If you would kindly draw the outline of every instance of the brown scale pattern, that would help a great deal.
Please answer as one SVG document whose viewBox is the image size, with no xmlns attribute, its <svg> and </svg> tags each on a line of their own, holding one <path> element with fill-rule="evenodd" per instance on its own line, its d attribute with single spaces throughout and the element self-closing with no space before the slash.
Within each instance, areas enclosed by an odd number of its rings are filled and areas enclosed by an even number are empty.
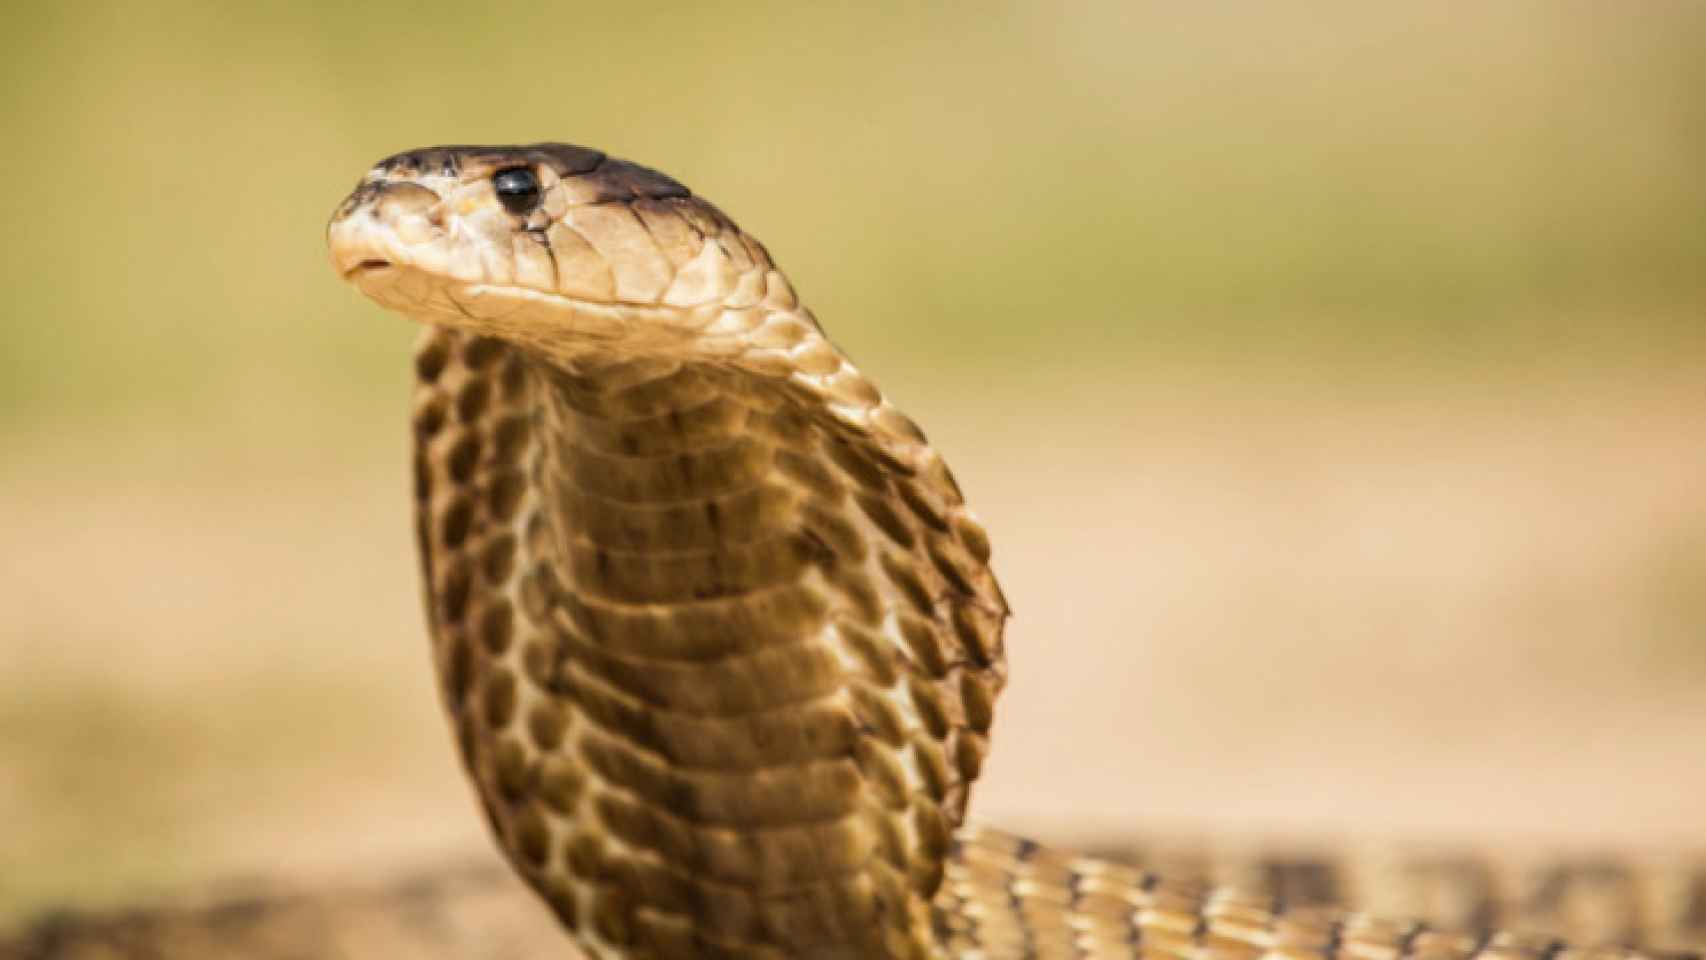
<svg viewBox="0 0 1706 960">
<path fill-rule="evenodd" d="M 572 929 L 592 922 L 601 940 L 656 956 L 926 955 L 917 905 L 936 890 L 939 859 L 982 757 L 993 692 L 1000 611 L 941 599 L 992 597 L 980 561 L 948 524 L 958 493 L 930 476 L 890 480 L 895 461 L 837 423 L 817 421 L 788 388 L 749 401 L 757 383 L 725 371 L 674 365 L 572 374 L 490 339 L 432 328 L 418 347 L 417 425 L 420 533 L 444 695 L 487 812 L 513 861 Z M 908 604 L 900 650 L 880 632 L 889 602 L 869 594 L 867 561 L 875 560 Z"/>
<path fill-rule="evenodd" d="M 1300 905 L 1276 894 L 1237 888 L 1165 881 L 1155 873 L 1105 860 L 1072 857 L 996 831 L 970 829 L 959 836 L 944 888 L 936 903 L 939 931 L 951 956 L 1052 960 L 1107 958 L 1199 958 L 1217 960 L 1423 960 L 1633 960 L 1638 957 L 1697 958 L 1697 954 L 1643 952 L 1620 946 L 1575 947 L 1555 937 L 1491 930 L 1460 932 L 1414 921 L 1396 922 L 1313 902 Z"/>
</svg>

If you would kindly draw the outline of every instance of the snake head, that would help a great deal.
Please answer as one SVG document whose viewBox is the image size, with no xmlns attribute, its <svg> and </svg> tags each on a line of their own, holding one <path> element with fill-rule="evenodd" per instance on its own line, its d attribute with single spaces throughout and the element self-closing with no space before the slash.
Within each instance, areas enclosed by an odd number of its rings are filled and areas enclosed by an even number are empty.
<svg viewBox="0 0 1706 960">
<path fill-rule="evenodd" d="M 763 321 L 762 312 L 796 308 L 794 294 L 763 248 L 716 208 L 662 173 L 576 145 L 546 143 L 522 146 L 441 146 L 399 153 L 377 163 L 335 211 L 327 230 L 333 269 L 381 305 L 419 319 L 569 354 L 593 345 L 641 350 L 649 344 L 693 338 L 709 342 L 745 332 Z"/>
</svg>

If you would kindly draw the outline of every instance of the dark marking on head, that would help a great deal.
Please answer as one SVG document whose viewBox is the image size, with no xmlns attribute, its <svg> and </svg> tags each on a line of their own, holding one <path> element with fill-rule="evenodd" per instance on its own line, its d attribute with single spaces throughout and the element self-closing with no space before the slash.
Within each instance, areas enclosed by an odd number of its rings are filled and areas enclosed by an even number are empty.
<svg viewBox="0 0 1706 960">
<path fill-rule="evenodd" d="M 358 183 L 351 193 L 338 207 L 331 218 L 334 222 L 348 216 L 356 210 L 368 204 L 376 198 L 381 189 L 379 184 L 366 181 Z"/>
<path fill-rule="evenodd" d="M 525 145 L 445 145 L 411 150 L 382 159 L 373 169 L 382 179 L 435 175 L 494 175 L 510 170 L 550 168 L 560 178 L 582 178 L 595 189 L 590 202 L 628 202 L 640 198 L 668 199 L 692 197 L 691 191 L 674 179 L 654 169 L 573 144 L 541 143 Z M 369 182 L 360 185 L 335 216 L 343 216 L 370 199 L 379 187 Z"/>
<path fill-rule="evenodd" d="M 591 172 L 606 160 L 605 153 L 572 144 L 547 142 L 524 145 L 444 145 L 415 149 L 392 155 L 378 162 L 374 169 L 387 174 L 404 175 L 442 174 L 456 176 L 467 166 L 491 167 L 533 165 L 549 167 L 562 178 Z"/>
</svg>

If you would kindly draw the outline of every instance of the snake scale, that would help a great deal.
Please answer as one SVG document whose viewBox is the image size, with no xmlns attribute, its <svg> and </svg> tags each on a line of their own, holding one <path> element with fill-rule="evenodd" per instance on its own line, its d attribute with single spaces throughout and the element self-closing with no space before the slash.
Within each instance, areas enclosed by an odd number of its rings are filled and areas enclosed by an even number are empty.
<svg viewBox="0 0 1706 960">
<path fill-rule="evenodd" d="M 370 298 L 425 325 L 415 356 L 416 506 L 433 653 L 459 750 L 501 849 L 591 958 L 1259 957 L 1344 958 L 1628 956 L 1512 934 L 1459 935 L 1218 889 L 1182 892 L 1139 870 L 1058 853 L 963 821 L 1005 674 L 1001 632 L 1009 609 L 989 567 L 990 543 L 941 458 L 912 423 L 832 343 L 764 248 L 713 205 L 659 172 L 572 144 L 414 149 L 379 162 L 334 213 L 328 232 L 333 267 Z"/>
</svg>

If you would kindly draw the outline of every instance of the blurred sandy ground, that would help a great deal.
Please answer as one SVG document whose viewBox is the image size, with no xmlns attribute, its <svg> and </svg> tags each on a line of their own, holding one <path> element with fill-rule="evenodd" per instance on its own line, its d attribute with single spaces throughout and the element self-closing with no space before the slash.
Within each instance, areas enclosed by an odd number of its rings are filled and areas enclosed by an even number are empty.
<svg viewBox="0 0 1706 960">
<path fill-rule="evenodd" d="M 107 902 L 230 876 L 359 874 L 478 849 L 483 832 L 454 764 L 427 671 L 406 505 L 406 327 L 344 291 L 323 264 L 323 218 L 370 161 L 427 142 L 566 138 L 660 165 L 723 204 L 766 241 L 839 340 L 932 432 L 995 535 L 998 567 L 1017 612 L 997 750 L 976 803 L 983 817 L 1064 841 L 1159 833 L 1596 849 L 1706 848 L 1706 160 L 1706 8 L 1688 3 L 1143 7 L 1088 3 L 803 12 L 787 6 L 471 9 L 86 5 L 0 14 L 0 123 L 9 145 L 0 262 L 0 915 L 54 901 Z"/>
</svg>

